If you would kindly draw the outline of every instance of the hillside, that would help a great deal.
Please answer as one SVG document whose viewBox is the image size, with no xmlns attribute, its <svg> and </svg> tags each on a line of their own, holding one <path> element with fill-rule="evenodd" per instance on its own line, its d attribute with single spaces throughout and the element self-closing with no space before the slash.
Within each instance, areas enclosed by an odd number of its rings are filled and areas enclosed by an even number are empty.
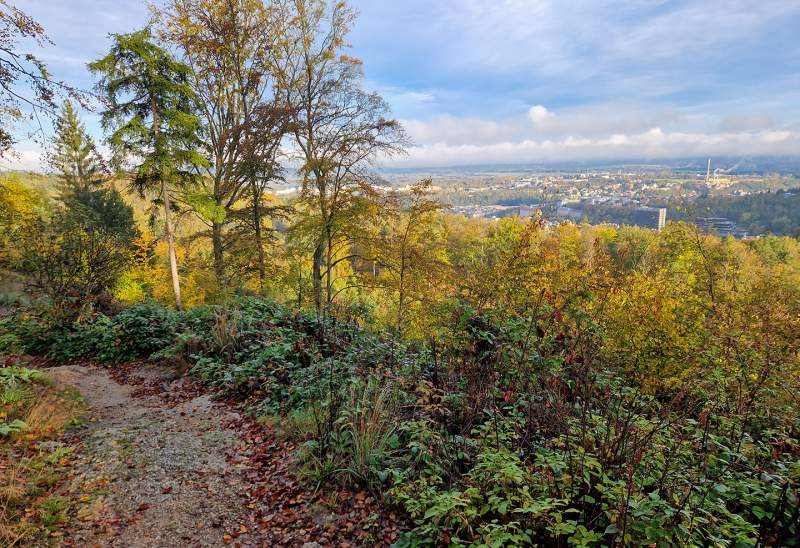
<svg viewBox="0 0 800 548">
<path fill-rule="evenodd" d="M 795 154 L 800 146 L 800 113 L 785 74 L 797 61 L 800 2 L 541 2 L 282 0 L 197 0 L 26 2 L 0 1 L 0 165 L 44 156 L 47 174 L 0 172 L 0 547 L 243 547 L 342 548 L 800 547 L 800 195 Z"/>
<path fill-rule="evenodd" d="M 52 530 L 68 538 L 134 538 L 138 526 L 153 525 L 161 504 L 182 504 L 185 496 L 222 500 L 226 531 L 188 532 L 192 522 L 174 524 L 176 533 L 211 542 L 223 533 L 245 544 L 325 538 L 332 545 L 347 542 L 481 542 L 503 538 L 513 544 L 548 538 L 627 538 L 647 542 L 670 535 L 676 544 L 719 538 L 755 543 L 759 534 L 774 544 L 790 545 L 796 529 L 797 409 L 792 400 L 797 369 L 798 247 L 784 238 L 759 247 L 709 237 L 696 241 L 689 228 L 677 225 L 658 236 L 640 231 L 645 247 L 636 244 L 637 231 L 595 232 L 583 245 L 575 227 L 548 234 L 506 223 L 507 233 L 493 235 L 497 263 L 477 262 L 462 273 L 462 303 L 441 303 L 435 340 L 407 342 L 342 319 L 321 320 L 257 298 L 237 298 L 221 306 L 200 306 L 179 314 L 149 303 L 68 323 L 54 324 L 47 304 L 7 310 L 0 337 L 5 353 L 48 356 L 41 364 L 94 361 L 123 382 L 139 386 L 122 407 L 133 412 L 142 404 L 153 419 L 164 406 L 164 420 L 147 420 L 135 451 L 91 444 L 94 454 L 76 448 L 75 466 L 100 466 L 115 450 L 146 458 L 149 444 L 163 438 L 172 464 L 152 462 L 103 497 L 109 513 L 95 519 L 109 531 L 85 533 L 86 493 L 72 490 Z M 250 442 L 245 455 L 261 455 L 260 465 L 240 460 L 243 478 L 202 465 L 203 474 L 228 477 L 226 487 L 210 495 L 174 487 L 180 475 L 181 434 L 160 433 L 186 431 L 179 405 L 199 406 L 206 389 L 228 401 L 232 411 L 254 418 L 258 423 L 238 423 L 228 435 Z M 66 434 L 86 441 L 109 420 L 116 430 L 128 415 L 104 417 L 96 386 L 108 395 L 116 392 L 102 369 L 81 369 L 75 382 L 99 422 Z M 313 504 L 337 499 L 336 519 L 321 521 Z M 228 428 L 223 408 L 204 409 L 210 428 Z M 116 522 L 110 515 L 141 505 L 141 522 Z M 223 497 L 249 494 L 241 519 Z M 150 373 L 149 363 L 171 367 L 176 383 Z M 679 524 L 703 514 L 705 520 L 685 529 L 663 521 L 672 514 Z M 626 499 L 636 514 L 610 512 Z M 154 545 L 167 545 L 169 536 L 149 537 Z M 262 466 L 270 475 L 265 485 L 256 475 Z M 535 293 L 518 292 L 532 282 Z M 723 358 L 738 353 L 746 362 Z"/>
</svg>

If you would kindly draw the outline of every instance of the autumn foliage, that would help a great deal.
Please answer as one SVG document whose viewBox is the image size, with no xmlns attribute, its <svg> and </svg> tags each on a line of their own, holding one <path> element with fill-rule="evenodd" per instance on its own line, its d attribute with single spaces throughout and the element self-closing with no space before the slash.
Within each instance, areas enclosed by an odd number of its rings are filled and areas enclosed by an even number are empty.
<svg viewBox="0 0 800 548">
<path fill-rule="evenodd" d="M 113 37 L 112 51 L 94 64 L 116 169 L 103 169 L 71 105 L 60 113 L 59 172 L 40 185 L 13 175 L 0 177 L 0 266 L 20 282 L 2 299 L 0 353 L 45 356 L 55 361 L 88 360 L 111 367 L 147 361 L 170 364 L 245 410 L 289 448 L 307 491 L 355 493 L 386 510 L 358 533 L 358 542 L 387 541 L 378 531 L 387 524 L 398 546 L 632 546 L 798 546 L 800 535 L 800 249 L 797 238 L 766 236 L 746 241 L 705 235 L 693 223 L 671 222 L 661 231 L 605 225 L 545 224 L 539 216 L 489 221 L 452 215 L 432 195 L 429 179 L 403 190 L 389 190 L 370 167 L 378 158 L 402 153 L 407 137 L 381 97 L 365 90 L 361 62 L 348 53 L 347 39 L 356 13 L 339 1 L 173 0 L 154 12 L 153 27 Z M 294 177 L 297 196 L 279 199 L 270 189 Z M 0 153 L 13 140 L 0 131 Z"/>
</svg>

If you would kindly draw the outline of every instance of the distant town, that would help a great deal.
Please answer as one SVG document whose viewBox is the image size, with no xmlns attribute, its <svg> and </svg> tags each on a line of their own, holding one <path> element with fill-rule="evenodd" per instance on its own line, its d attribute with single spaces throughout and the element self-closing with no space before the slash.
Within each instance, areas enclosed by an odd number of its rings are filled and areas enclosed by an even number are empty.
<svg viewBox="0 0 800 548">
<path fill-rule="evenodd" d="M 670 221 L 691 221 L 707 233 L 738 238 L 745 238 L 767 233 L 797 236 L 800 232 L 800 164 L 768 159 L 753 161 L 731 158 L 716 163 L 711 159 L 655 164 L 608 165 L 595 167 L 563 166 L 461 168 L 383 172 L 376 189 L 384 191 L 406 192 L 419 180 L 432 179 L 431 191 L 450 213 L 471 218 L 500 219 L 506 217 L 529 217 L 540 215 L 547 226 L 566 222 L 598 224 L 629 225 L 660 230 Z M 274 190 L 277 195 L 290 200 L 300 189 L 300 181 L 290 181 Z"/>
<path fill-rule="evenodd" d="M 790 218 L 776 229 L 758 223 L 752 211 L 727 215 L 718 212 L 708 203 L 745 204 L 755 196 L 776 193 L 775 199 L 788 200 L 797 197 L 800 181 L 792 175 L 776 173 L 732 173 L 730 169 L 714 167 L 713 161 L 703 166 L 695 165 L 693 169 L 658 166 L 623 166 L 615 168 L 541 172 L 461 172 L 418 174 L 392 174 L 385 189 L 404 190 L 414 181 L 423 176 L 432 178 L 434 192 L 451 213 L 473 218 L 498 219 L 511 216 L 526 217 L 541 215 L 546 223 L 579 222 L 623 224 L 661 230 L 669 220 L 690 220 L 709 233 L 740 238 L 766 232 L 794 234 L 799 220 Z"/>
</svg>

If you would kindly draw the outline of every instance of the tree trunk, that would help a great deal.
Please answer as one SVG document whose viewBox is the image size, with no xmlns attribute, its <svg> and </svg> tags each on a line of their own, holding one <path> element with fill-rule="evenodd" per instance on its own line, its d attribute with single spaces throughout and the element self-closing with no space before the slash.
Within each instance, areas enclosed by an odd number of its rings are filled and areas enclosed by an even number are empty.
<svg viewBox="0 0 800 548">
<path fill-rule="evenodd" d="M 170 268 L 176 304 L 176 309 L 179 311 L 183 310 L 180 285 L 177 262 L 174 239 L 174 233 L 172 223 L 170 199 L 167 186 L 162 179 L 161 193 L 164 205 L 165 225 L 165 235 L 168 243 L 169 253 Z"/>
<path fill-rule="evenodd" d="M 328 231 L 326 242 L 327 243 L 326 248 L 326 309 L 330 312 L 332 303 L 332 266 L 333 262 L 332 251 L 332 244 L 330 235 L 330 231 Z"/>
<path fill-rule="evenodd" d="M 297 296 L 298 309 L 297 307 L 298 312 L 302 312 L 303 302 L 303 280 L 302 263 L 299 267 L 298 286 L 298 291 Z"/>
<path fill-rule="evenodd" d="M 223 251 L 223 244 L 222 233 L 223 225 L 216 222 L 212 222 L 212 242 L 214 261 L 215 274 L 218 286 L 221 291 L 225 290 L 227 286 L 225 276 L 225 269 Z"/>
<path fill-rule="evenodd" d="M 262 233 L 262 229 L 261 194 L 258 190 L 256 181 L 252 182 L 253 204 L 253 210 L 254 234 L 258 258 L 259 292 L 261 296 L 265 296 L 266 274 L 266 261 Z"/>
<path fill-rule="evenodd" d="M 322 263 L 324 250 L 323 246 L 324 242 L 320 241 L 316 247 L 314 252 L 313 261 L 312 275 L 314 295 L 315 305 L 318 318 L 322 316 L 322 297 Z"/>
<path fill-rule="evenodd" d="M 169 189 L 163 173 L 161 173 L 161 196 L 163 201 L 165 214 L 165 234 L 168 244 L 171 276 L 176 303 L 176 309 L 179 311 L 183 310 L 176 254 L 174 240 L 174 234 L 172 222 Z M 160 119 L 154 95 L 150 97 L 151 106 L 151 112 L 153 120 L 153 129 L 156 145 L 158 147 L 160 131 Z"/>
<path fill-rule="evenodd" d="M 401 256 L 401 266 L 399 276 L 399 294 L 398 307 L 397 330 L 398 338 L 402 340 L 404 333 L 404 323 L 405 301 L 405 256 Z"/>
</svg>

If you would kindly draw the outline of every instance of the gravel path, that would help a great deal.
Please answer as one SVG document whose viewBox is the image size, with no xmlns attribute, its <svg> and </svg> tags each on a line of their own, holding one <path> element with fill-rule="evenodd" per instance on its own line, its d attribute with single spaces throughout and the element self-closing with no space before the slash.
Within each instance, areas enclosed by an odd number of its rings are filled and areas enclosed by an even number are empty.
<svg viewBox="0 0 800 548">
<path fill-rule="evenodd" d="M 78 501 L 64 539 L 65 546 L 165 547 L 219 546 L 235 537 L 231 544 L 245 546 L 262 544 L 255 536 L 257 529 L 250 520 L 245 495 L 248 485 L 235 461 L 243 446 L 236 433 L 225 425 L 235 423 L 238 416 L 227 407 L 213 403 L 206 394 L 168 407 L 158 396 L 134 395 L 135 387 L 119 384 L 103 369 L 79 366 L 50 368 L 47 373 L 58 382 L 76 387 L 87 401 L 91 417 L 82 436 L 83 446 L 77 459 L 76 474 L 64 488 L 70 499 Z"/>
</svg>

